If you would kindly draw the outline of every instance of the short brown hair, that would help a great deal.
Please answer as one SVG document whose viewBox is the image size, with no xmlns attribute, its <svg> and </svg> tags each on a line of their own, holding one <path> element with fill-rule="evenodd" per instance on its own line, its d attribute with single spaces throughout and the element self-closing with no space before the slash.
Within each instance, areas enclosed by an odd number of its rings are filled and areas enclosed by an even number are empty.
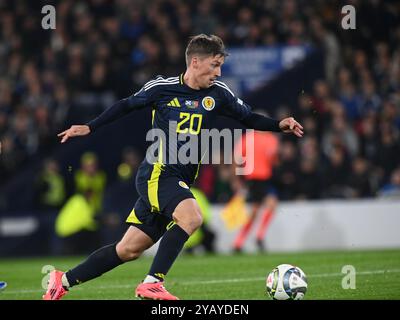
<svg viewBox="0 0 400 320">
<path fill-rule="evenodd" d="M 215 35 L 211 35 L 209 36 L 204 34 L 200 34 L 191 38 L 186 49 L 185 55 L 186 61 L 187 66 L 189 66 L 191 57 L 195 54 L 207 56 L 213 56 L 220 55 L 224 57 L 228 56 L 228 54 L 225 50 L 225 46 L 221 38 Z"/>
</svg>

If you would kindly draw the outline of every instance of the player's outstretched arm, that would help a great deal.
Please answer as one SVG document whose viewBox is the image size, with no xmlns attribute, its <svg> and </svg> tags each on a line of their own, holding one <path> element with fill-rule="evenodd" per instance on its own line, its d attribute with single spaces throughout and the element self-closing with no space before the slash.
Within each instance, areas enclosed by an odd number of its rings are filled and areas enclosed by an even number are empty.
<svg viewBox="0 0 400 320">
<path fill-rule="evenodd" d="M 146 106 L 146 99 L 147 97 L 139 92 L 139 94 L 130 96 L 130 97 L 120 100 L 115 103 L 109 108 L 107 109 L 96 118 L 90 121 L 85 125 L 73 125 L 68 129 L 58 134 L 58 137 L 61 137 L 61 143 L 64 143 L 70 138 L 78 136 L 84 136 L 96 131 L 99 128 L 105 125 L 113 122 L 133 111 L 142 107 Z"/>
<path fill-rule="evenodd" d="M 89 126 L 87 125 L 72 125 L 70 128 L 58 134 L 58 138 L 59 136 L 61 139 L 61 143 L 65 143 L 68 139 L 73 137 L 82 136 L 88 135 L 91 131 Z"/>
<path fill-rule="evenodd" d="M 292 133 L 299 137 L 302 137 L 304 133 L 303 128 L 293 117 L 289 117 L 284 119 L 280 121 L 273 119 L 257 113 L 251 112 L 245 119 L 240 122 L 246 126 L 246 127 L 251 129 L 263 131 L 272 131 L 277 132 Z"/>
</svg>

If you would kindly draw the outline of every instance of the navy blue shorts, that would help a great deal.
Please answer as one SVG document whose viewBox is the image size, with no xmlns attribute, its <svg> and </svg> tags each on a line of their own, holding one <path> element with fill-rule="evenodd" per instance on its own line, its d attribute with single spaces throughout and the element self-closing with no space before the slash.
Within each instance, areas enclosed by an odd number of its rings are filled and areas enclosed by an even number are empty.
<svg viewBox="0 0 400 320">
<path fill-rule="evenodd" d="M 162 170 L 162 165 L 157 163 L 153 165 L 148 164 L 139 168 L 136 178 L 136 186 L 139 198 L 130 214 L 126 220 L 127 223 L 135 226 L 151 237 L 155 243 L 159 240 L 168 228 L 172 226 L 174 222 L 172 216 L 175 209 L 180 202 L 186 199 L 194 197 L 187 183 L 176 176 L 168 175 Z"/>
<path fill-rule="evenodd" d="M 248 193 L 246 201 L 249 202 L 261 203 L 265 196 L 270 195 L 272 195 L 277 196 L 277 192 L 270 180 L 247 180 L 246 183 L 248 189 Z"/>
</svg>

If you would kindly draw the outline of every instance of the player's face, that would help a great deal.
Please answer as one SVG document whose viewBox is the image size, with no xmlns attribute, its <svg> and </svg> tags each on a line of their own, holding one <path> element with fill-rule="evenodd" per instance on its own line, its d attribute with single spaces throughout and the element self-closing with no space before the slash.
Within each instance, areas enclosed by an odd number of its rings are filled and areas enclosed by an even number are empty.
<svg viewBox="0 0 400 320">
<path fill-rule="evenodd" d="M 221 67 L 224 62 L 224 57 L 220 55 L 212 56 L 197 59 L 195 66 L 196 79 L 198 84 L 200 88 L 207 88 L 211 86 L 217 78 L 221 76 Z"/>
</svg>

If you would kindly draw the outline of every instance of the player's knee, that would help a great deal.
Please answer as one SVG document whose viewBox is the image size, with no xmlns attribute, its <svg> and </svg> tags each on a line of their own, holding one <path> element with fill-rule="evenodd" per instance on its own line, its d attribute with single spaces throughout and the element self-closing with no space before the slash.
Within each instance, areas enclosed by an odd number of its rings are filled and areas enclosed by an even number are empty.
<svg viewBox="0 0 400 320">
<path fill-rule="evenodd" d="M 202 224 L 203 223 L 203 219 L 202 215 L 200 211 L 197 211 L 193 213 L 188 221 L 189 224 L 193 230 L 193 232 L 199 228 Z"/>
<path fill-rule="evenodd" d="M 120 242 L 117 246 L 117 253 L 120 259 L 126 262 L 127 261 L 131 261 L 136 259 L 140 257 L 142 253 L 140 250 L 139 250 L 134 246 Z"/>
<path fill-rule="evenodd" d="M 175 210 L 173 214 L 173 218 L 178 225 L 183 229 L 190 235 L 195 231 L 202 225 L 203 221 L 203 217 L 200 208 L 197 203 L 195 199 L 186 199 L 179 204 Z"/>
<path fill-rule="evenodd" d="M 190 235 L 196 231 L 202 224 L 203 222 L 203 218 L 201 213 L 200 210 L 194 210 L 189 214 L 182 216 L 177 215 L 174 217 L 178 225 L 182 228 Z"/>
</svg>

